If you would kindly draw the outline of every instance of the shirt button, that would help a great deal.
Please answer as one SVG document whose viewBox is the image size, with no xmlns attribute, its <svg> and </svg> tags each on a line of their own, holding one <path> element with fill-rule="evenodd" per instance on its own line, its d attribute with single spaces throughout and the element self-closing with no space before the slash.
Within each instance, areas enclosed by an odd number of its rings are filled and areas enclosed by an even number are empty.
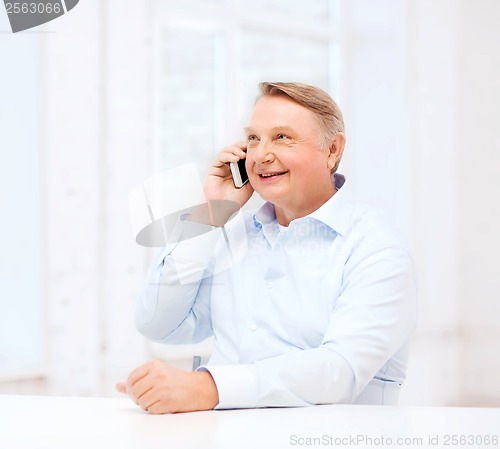
<svg viewBox="0 0 500 449">
<path fill-rule="evenodd" d="M 267 282 L 267 287 L 268 289 L 272 289 L 274 285 L 272 281 L 268 281 L 270 282 Z"/>
<path fill-rule="evenodd" d="M 250 328 L 252 331 L 256 331 L 257 330 L 257 326 L 254 324 L 250 326 Z"/>
</svg>

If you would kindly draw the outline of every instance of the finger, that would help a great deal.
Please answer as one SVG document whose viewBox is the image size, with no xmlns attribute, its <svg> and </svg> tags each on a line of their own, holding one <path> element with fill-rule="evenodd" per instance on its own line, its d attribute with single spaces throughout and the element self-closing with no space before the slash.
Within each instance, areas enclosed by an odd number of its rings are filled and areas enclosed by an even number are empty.
<svg viewBox="0 0 500 449">
<path fill-rule="evenodd" d="M 141 396 L 138 401 L 138 404 L 145 410 L 149 411 L 150 407 L 151 407 L 162 399 L 159 395 L 158 390 L 151 388 L 143 394 Z"/>
<path fill-rule="evenodd" d="M 245 142 L 237 142 L 223 148 L 220 152 L 221 153 L 231 153 L 238 156 L 238 157 L 242 158 L 246 156 L 247 147 L 247 143 Z"/>
<path fill-rule="evenodd" d="M 242 152 L 237 152 L 225 151 L 220 153 L 219 153 L 216 159 L 216 165 L 221 166 L 229 162 L 236 162 L 246 157 L 246 153 Z"/>
<path fill-rule="evenodd" d="M 234 146 L 229 147 L 231 152 L 232 152 L 241 158 L 242 158 L 246 157 L 247 151 L 247 144 L 245 143 L 241 143 L 243 144 L 232 145 Z"/>
<path fill-rule="evenodd" d="M 120 382 L 116 384 L 115 387 L 118 392 L 125 394 L 127 394 L 126 385 L 125 383 L 121 382 Z"/>
<path fill-rule="evenodd" d="M 237 148 L 245 152 L 246 152 L 247 147 L 248 143 L 247 141 L 237 141 L 227 146 L 227 148 Z"/>
<path fill-rule="evenodd" d="M 149 386 L 151 387 L 147 388 L 141 392 L 137 394 L 137 399 L 139 403 L 141 403 L 141 399 L 145 397 L 149 393 L 153 390 L 153 386 Z"/>
<path fill-rule="evenodd" d="M 137 404 L 140 404 L 140 399 L 154 387 L 154 381 L 151 380 L 150 377 L 144 377 L 136 382 L 136 383 L 127 390 L 129 394 Z"/>
<path fill-rule="evenodd" d="M 163 414 L 172 412 L 165 408 L 165 407 L 160 400 L 158 400 L 146 408 L 146 411 L 151 414 Z"/>
<path fill-rule="evenodd" d="M 149 372 L 150 363 L 147 363 L 137 368 L 130 373 L 128 377 L 126 385 L 127 385 L 127 390 L 130 390 L 131 387 L 141 379 L 145 377 Z"/>
</svg>

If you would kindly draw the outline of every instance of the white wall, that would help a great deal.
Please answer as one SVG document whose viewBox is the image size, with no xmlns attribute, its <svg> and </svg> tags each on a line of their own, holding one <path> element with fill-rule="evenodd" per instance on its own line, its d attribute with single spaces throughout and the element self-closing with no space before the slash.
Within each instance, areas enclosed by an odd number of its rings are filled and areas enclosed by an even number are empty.
<svg viewBox="0 0 500 449">
<path fill-rule="evenodd" d="M 458 219 L 459 238 L 457 242 L 458 254 L 458 289 L 460 296 L 462 345 L 460 351 L 461 389 L 464 403 L 473 404 L 480 402 L 500 405 L 500 359 L 497 352 L 500 347 L 500 328 L 498 321 L 500 314 L 500 265 L 498 261 L 500 250 L 500 203 L 498 196 L 500 189 L 500 142 L 499 131 L 500 109 L 500 52 L 498 46 L 500 42 L 500 29 L 498 22 L 500 15 L 500 4 L 494 0 L 483 0 L 474 3 L 461 0 L 460 5 L 457 64 L 458 81 L 457 102 L 457 188 L 460 204 Z"/>
<path fill-rule="evenodd" d="M 458 86 L 456 64 L 458 29 L 457 18 L 460 13 L 455 2 L 449 0 L 438 2 L 426 1 L 406 2 L 407 29 L 405 35 L 407 46 L 404 60 L 406 73 L 405 100 L 408 162 L 411 168 L 411 188 L 407 199 L 409 222 L 418 270 L 420 291 L 420 326 L 415 340 L 409 382 L 414 388 L 407 389 L 408 401 L 412 403 L 451 405 L 460 403 L 459 349 L 461 345 L 459 295 L 457 282 L 458 276 L 458 213 L 460 201 L 457 189 L 457 172 L 456 157 L 457 133 L 456 112 L 458 103 L 457 94 Z"/>
<path fill-rule="evenodd" d="M 439 404 L 486 405 L 500 404 L 500 362 L 496 355 L 500 334 L 495 317 L 499 316 L 498 294 L 500 282 L 496 257 L 500 242 L 496 234 L 500 218 L 496 193 L 500 188 L 496 167 L 500 161 L 500 147 L 496 129 L 498 113 L 500 62 L 496 45 L 500 40 L 500 32 L 496 23 L 500 13 L 500 3 L 493 1 L 483 0 L 475 2 L 436 1 L 407 2 L 410 43 L 408 65 L 409 71 L 408 94 L 409 118 L 414 130 L 409 134 L 414 178 L 413 198 L 417 208 L 412 218 L 415 224 L 413 233 L 421 274 L 422 316 L 415 361 L 420 360 L 420 367 L 414 371 L 425 381 L 415 390 L 425 402 L 432 398 Z"/>
</svg>

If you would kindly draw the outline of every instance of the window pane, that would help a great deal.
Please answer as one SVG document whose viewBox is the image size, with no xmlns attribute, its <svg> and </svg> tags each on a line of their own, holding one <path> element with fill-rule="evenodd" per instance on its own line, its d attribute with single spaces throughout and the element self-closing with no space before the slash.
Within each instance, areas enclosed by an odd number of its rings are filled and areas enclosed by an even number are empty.
<svg viewBox="0 0 500 449">
<path fill-rule="evenodd" d="M 26 38 L 19 40 L 7 39 L 0 41 L 0 52 L 9 63 L 2 68 L 0 91 L 0 152 L 0 206 L 0 379 L 4 376 L 18 375 L 33 369 L 40 369 L 43 362 L 40 279 L 40 202 L 39 151 L 37 139 L 38 127 L 38 88 L 39 80 L 38 53 L 39 40 Z"/>
<path fill-rule="evenodd" d="M 160 47 L 161 57 L 161 65 L 159 77 L 159 99 L 158 134 L 161 170 L 196 160 L 211 158 L 213 153 L 216 119 L 214 62 L 215 58 L 215 36 L 206 33 L 189 30 L 173 31 L 166 30 L 162 35 Z"/>
<path fill-rule="evenodd" d="M 241 77 L 244 88 L 244 108 L 249 109 L 258 93 L 257 84 L 262 81 L 294 81 L 315 85 L 326 90 L 328 86 L 328 72 L 329 50 L 328 43 L 316 40 L 283 36 L 279 36 L 253 32 L 245 32 L 242 37 L 242 58 Z"/>
</svg>

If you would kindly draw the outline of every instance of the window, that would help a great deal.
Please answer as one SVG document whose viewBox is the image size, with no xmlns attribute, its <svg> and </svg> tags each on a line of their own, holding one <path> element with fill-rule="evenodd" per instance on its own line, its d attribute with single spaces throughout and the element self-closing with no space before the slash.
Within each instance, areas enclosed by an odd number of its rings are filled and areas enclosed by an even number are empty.
<svg viewBox="0 0 500 449">
<path fill-rule="evenodd" d="M 0 189 L 0 306 L 0 380 L 18 379 L 39 373 L 43 366 L 43 350 L 40 275 L 40 228 L 38 116 L 38 37 L 32 36 L 26 39 L 0 39 L 0 52 L 8 63 L 2 66 L 2 83 L 0 87 L 0 134 L 1 138 Z"/>
</svg>

